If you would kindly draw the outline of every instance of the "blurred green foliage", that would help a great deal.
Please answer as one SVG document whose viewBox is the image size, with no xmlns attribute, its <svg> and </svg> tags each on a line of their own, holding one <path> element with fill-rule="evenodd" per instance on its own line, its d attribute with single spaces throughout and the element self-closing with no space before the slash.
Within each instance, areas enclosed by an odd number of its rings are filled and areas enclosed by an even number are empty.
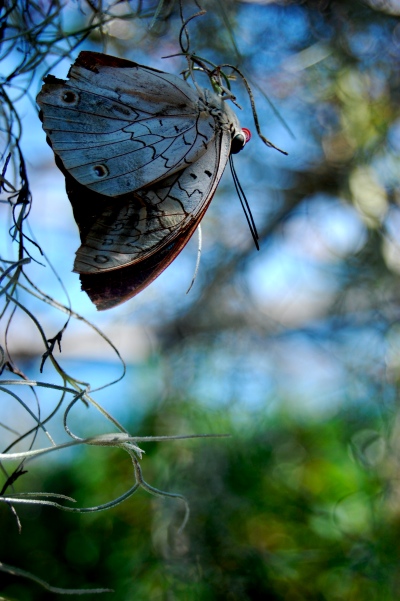
<svg viewBox="0 0 400 601">
<path fill-rule="evenodd" d="M 146 455 L 142 465 L 148 480 L 163 489 L 175 489 L 190 498 L 191 518 L 182 535 L 176 532 L 183 513 L 178 501 L 155 500 L 141 491 L 129 501 L 112 510 L 90 515 L 71 515 L 48 508 L 18 509 L 23 526 L 22 534 L 17 537 L 15 524 L 6 511 L 2 511 L 0 552 L 8 561 L 28 570 L 34 567 L 36 575 L 66 587 L 102 586 L 114 588 L 116 599 L 245 600 L 249 599 L 304 600 L 389 600 L 397 598 L 400 524 L 397 483 L 397 467 L 380 418 L 367 412 L 355 419 L 350 410 L 326 420 L 295 420 L 289 411 L 280 411 L 244 430 L 217 411 L 208 411 L 202 418 L 212 422 L 217 431 L 230 430 L 232 437 L 224 440 L 154 443 L 145 444 Z M 129 482 L 130 463 L 121 453 L 87 448 L 70 466 L 46 466 L 24 481 L 25 486 L 60 492 L 68 490 L 82 506 L 104 501 L 122 492 L 123 482 Z M 3 574 L 2 596 L 23 601 L 55 598 L 39 588 Z M 146 416 L 143 427 L 146 431 L 158 431 L 160 419 L 173 419 L 175 414 L 193 414 L 192 406 L 167 401 L 156 412 Z M 198 429 L 199 412 L 192 426 Z"/>
</svg>

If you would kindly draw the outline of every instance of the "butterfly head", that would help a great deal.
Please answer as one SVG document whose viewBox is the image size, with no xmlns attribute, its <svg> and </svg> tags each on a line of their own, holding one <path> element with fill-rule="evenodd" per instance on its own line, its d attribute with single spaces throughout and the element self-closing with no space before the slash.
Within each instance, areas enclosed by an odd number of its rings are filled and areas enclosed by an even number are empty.
<svg viewBox="0 0 400 601">
<path fill-rule="evenodd" d="M 232 139 L 231 144 L 231 151 L 230 149 L 231 154 L 236 154 L 241 151 L 250 139 L 251 137 L 251 131 L 246 128 L 242 128 L 242 130 L 235 134 Z"/>
</svg>

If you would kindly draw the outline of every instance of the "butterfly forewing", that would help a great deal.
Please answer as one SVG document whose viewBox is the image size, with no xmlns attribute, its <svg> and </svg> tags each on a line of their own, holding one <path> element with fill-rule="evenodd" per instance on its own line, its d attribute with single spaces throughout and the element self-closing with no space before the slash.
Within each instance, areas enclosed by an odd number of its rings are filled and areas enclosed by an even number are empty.
<svg viewBox="0 0 400 601">
<path fill-rule="evenodd" d="M 206 150 L 209 143 L 215 135 L 215 121 L 209 113 L 201 109 L 198 96 L 188 84 L 179 78 L 124 61 L 128 65 L 121 69 L 97 63 L 95 53 L 80 53 L 86 56 L 85 60 L 78 60 L 71 68 L 68 83 L 49 76 L 37 99 L 42 111 L 43 127 L 49 138 L 55 153 L 59 155 L 65 167 L 78 182 L 97 192 L 107 196 L 116 197 L 141 188 L 178 171 L 197 160 Z"/>
</svg>

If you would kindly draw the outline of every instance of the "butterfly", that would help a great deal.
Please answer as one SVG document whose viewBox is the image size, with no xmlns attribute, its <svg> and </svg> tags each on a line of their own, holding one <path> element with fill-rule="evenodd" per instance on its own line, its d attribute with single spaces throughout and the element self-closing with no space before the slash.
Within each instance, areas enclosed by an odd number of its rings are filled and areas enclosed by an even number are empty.
<svg viewBox="0 0 400 601">
<path fill-rule="evenodd" d="M 240 151 L 250 138 L 250 131 L 241 127 L 235 113 L 221 96 L 207 89 L 192 86 L 179 77 L 126 60 L 95 52 L 83 51 L 69 70 L 67 82 L 48 74 L 37 98 L 43 128 L 55 155 L 56 163 L 65 176 L 67 192 L 80 233 L 81 245 L 76 254 L 74 269 L 80 276 L 82 286 L 99 310 L 111 308 L 131 298 L 151 283 L 178 255 L 196 230 L 212 199 L 230 155 Z"/>
</svg>

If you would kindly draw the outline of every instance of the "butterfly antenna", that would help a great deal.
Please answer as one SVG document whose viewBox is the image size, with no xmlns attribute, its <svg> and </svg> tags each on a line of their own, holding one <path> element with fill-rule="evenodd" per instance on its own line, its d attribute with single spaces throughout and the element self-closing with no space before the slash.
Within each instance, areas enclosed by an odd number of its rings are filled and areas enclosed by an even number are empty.
<svg viewBox="0 0 400 601">
<path fill-rule="evenodd" d="M 249 204 L 240 183 L 239 179 L 235 170 L 232 155 L 230 155 L 229 160 L 232 175 L 236 190 L 252 236 L 257 250 L 260 250 L 258 240 L 259 238 L 257 230 L 251 211 Z"/>
<path fill-rule="evenodd" d="M 193 286 L 195 281 L 197 277 L 198 272 L 200 263 L 202 248 L 202 232 L 201 225 L 200 223 L 197 229 L 198 235 L 198 248 L 196 264 L 194 274 L 190 285 L 186 292 L 186 294 L 188 294 Z"/>
</svg>

